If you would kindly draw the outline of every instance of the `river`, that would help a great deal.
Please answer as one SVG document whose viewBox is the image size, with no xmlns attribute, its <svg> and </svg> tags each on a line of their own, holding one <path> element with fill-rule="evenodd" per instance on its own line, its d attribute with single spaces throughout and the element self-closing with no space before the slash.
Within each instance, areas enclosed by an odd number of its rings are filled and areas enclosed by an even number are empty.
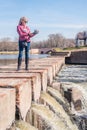
<svg viewBox="0 0 87 130">
<path fill-rule="evenodd" d="M 82 130 L 86 130 L 87 128 L 87 122 L 86 122 L 87 120 L 87 65 L 65 65 L 58 74 L 56 78 L 57 81 L 61 83 L 63 88 L 71 88 L 73 89 L 74 87 L 74 90 L 77 90 L 78 88 L 79 92 L 79 93 L 76 91 L 77 95 L 77 98 L 81 96 L 82 107 L 81 111 L 74 111 L 76 115 L 81 117 L 80 122 L 80 124 L 82 120 L 84 117 L 86 124 L 84 123 L 85 124 L 83 127 L 83 122 L 82 125 L 83 128 L 79 128 Z M 80 119 L 76 120 L 79 121 L 79 120 Z"/>
<path fill-rule="evenodd" d="M 64 84 L 67 84 L 67 82 L 70 84 L 82 85 L 80 86 L 84 87 L 84 88 L 87 92 L 87 86 L 86 88 L 87 84 L 87 65 L 67 65 L 63 66 L 63 67 L 59 73 L 57 79 L 58 81 Z"/>
<path fill-rule="evenodd" d="M 0 56 L 0 66 L 3 65 L 7 65 L 11 64 L 16 63 L 18 58 L 18 54 L 3 54 L 1 55 Z M 44 58 L 50 56 L 47 54 L 30 54 L 30 60 L 33 59 Z M 24 60 L 24 56 L 23 54 L 23 58 Z"/>
</svg>

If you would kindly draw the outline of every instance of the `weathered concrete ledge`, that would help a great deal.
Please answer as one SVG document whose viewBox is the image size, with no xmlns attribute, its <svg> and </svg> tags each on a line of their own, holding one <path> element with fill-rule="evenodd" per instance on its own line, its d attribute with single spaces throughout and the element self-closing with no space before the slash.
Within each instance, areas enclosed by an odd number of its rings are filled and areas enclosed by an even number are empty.
<svg viewBox="0 0 87 130">
<path fill-rule="evenodd" d="M 16 106 L 19 108 L 21 116 L 25 121 L 27 114 L 30 110 L 32 100 L 34 102 L 40 103 L 40 97 L 41 91 L 47 91 L 47 85 L 51 85 L 53 80 L 53 79 L 60 69 L 65 62 L 65 58 L 63 57 L 61 57 L 57 56 L 59 57 L 42 58 L 44 59 L 32 60 L 30 61 L 29 70 L 30 71 L 25 71 L 24 68 L 24 63 L 23 63 L 20 71 L 16 71 L 16 66 L 18 65 L 14 64 L 9 66 L 4 66 L 0 67 L 0 115 L 2 115 L 0 119 L 0 126 L 0 130 L 6 130 L 6 128 L 9 128 L 14 120 L 15 120 L 15 116 Z M 10 116 L 8 117 L 6 116 L 7 114 L 8 112 Z M 8 110 L 4 108 L 7 106 Z M 4 121 L 8 119 L 8 121 Z M 6 92 L 9 91 L 11 92 Z"/>
<path fill-rule="evenodd" d="M 16 121 L 15 120 L 15 104 L 16 106 L 15 97 L 16 99 L 15 94 L 15 89 L 13 88 L 5 88 L 5 85 L 4 88 L 0 88 L 0 130 L 6 130 L 6 128 L 9 128 L 11 126 L 12 122 Z"/>
<path fill-rule="evenodd" d="M 81 51 L 72 51 L 70 55 L 71 56 L 66 57 L 65 59 L 65 63 L 68 64 L 78 64 L 87 65 L 87 51 L 85 50 Z"/>
</svg>

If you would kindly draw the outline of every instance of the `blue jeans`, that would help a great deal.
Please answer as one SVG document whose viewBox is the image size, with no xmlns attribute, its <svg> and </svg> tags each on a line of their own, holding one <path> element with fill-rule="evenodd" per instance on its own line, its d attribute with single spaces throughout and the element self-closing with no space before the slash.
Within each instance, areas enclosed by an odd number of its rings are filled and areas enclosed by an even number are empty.
<svg viewBox="0 0 87 130">
<path fill-rule="evenodd" d="M 29 54 L 30 46 L 30 42 L 19 41 L 19 54 L 18 58 L 21 59 L 22 59 L 23 55 L 23 51 L 25 48 L 25 59 L 29 59 Z M 27 45 L 28 46 L 25 45 L 26 43 Z"/>
</svg>

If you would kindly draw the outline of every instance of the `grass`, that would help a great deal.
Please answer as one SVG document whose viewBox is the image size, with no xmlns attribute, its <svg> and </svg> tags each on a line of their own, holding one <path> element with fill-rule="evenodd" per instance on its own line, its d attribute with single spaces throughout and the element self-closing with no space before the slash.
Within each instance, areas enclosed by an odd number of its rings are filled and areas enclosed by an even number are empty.
<svg viewBox="0 0 87 130">
<path fill-rule="evenodd" d="M 59 48 L 54 48 L 57 52 L 62 51 L 64 50 Z"/>
<path fill-rule="evenodd" d="M 0 54 L 18 54 L 18 51 L 0 51 Z"/>
<path fill-rule="evenodd" d="M 79 46 L 81 47 L 77 47 L 65 48 L 62 50 L 76 50 L 83 49 L 87 49 L 87 46 Z"/>
<path fill-rule="evenodd" d="M 76 50 L 80 50 L 84 49 L 82 50 L 87 49 L 87 46 L 81 46 L 79 47 L 70 47 L 61 49 L 59 48 L 54 48 L 57 52 L 64 51 Z"/>
</svg>

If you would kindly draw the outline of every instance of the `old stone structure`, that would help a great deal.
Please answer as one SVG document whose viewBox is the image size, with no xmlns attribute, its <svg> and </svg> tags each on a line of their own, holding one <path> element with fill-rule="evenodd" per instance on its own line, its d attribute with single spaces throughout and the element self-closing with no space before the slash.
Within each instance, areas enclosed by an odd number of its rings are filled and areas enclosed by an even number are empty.
<svg viewBox="0 0 87 130">
<path fill-rule="evenodd" d="M 7 66 L 1 66 L 0 69 L 0 130 L 14 130 L 15 128 L 14 126 L 12 129 L 13 123 L 15 126 L 15 120 L 19 120 L 20 119 L 24 121 L 24 122 L 28 122 L 30 124 L 28 127 L 32 128 L 32 130 L 44 130 L 44 126 L 40 125 L 43 124 L 47 125 L 42 121 L 40 116 L 36 116 L 38 115 L 31 110 L 33 109 L 34 110 L 35 103 L 39 104 L 43 104 L 48 107 L 43 109 L 45 110 L 48 109 L 55 110 L 56 112 L 55 107 L 58 106 L 59 105 L 59 108 L 57 107 L 59 109 L 63 111 L 65 115 L 65 117 L 67 117 L 61 105 L 64 107 L 65 111 L 67 111 L 66 106 L 64 99 L 64 88 L 61 87 L 61 83 L 57 82 L 55 82 L 54 78 L 61 68 L 65 63 L 65 56 L 52 56 L 54 57 L 50 57 L 37 60 L 30 60 L 29 71 L 25 71 L 24 68 L 24 62 L 20 71 L 16 71 L 16 64 L 14 64 Z M 70 101 L 70 104 L 73 100 L 74 107 L 77 111 L 80 110 L 81 110 L 81 94 L 78 90 L 74 89 L 72 89 L 71 97 L 69 101 Z M 54 105 L 52 109 L 52 104 L 49 105 L 48 103 L 50 99 L 46 100 L 46 98 L 44 97 L 44 93 L 47 97 L 51 97 L 49 95 L 55 95 L 54 98 L 60 102 L 57 105 L 55 100 L 55 106 Z M 72 63 L 76 60 L 75 59 L 71 54 L 71 58 L 70 62 Z M 78 54 L 75 56 L 79 57 L 79 55 L 82 54 L 78 52 L 74 53 L 73 51 L 73 54 Z M 55 89 L 56 90 L 52 92 L 52 91 L 50 88 L 50 87 Z M 67 118 L 72 126 L 74 125 L 71 123 L 70 119 Z M 76 61 L 80 62 L 80 58 L 77 59 Z M 72 128 L 78 130 L 76 126 Z M 86 62 L 86 55 L 84 61 Z M 85 52 L 86 53 L 82 53 L 84 55 L 87 53 Z M 36 107 L 37 108 L 38 108 L 37 104 Z M 27 127 L 27 124 L 25 124 L 26 126 Z M 57 89 L 58 93 L 56 91 Z M 48 94 L 46 92 L 50 93 Z M 79 92 L 80 93 L 80 97 L 79 94 Z M 43 107 L 41 106 L 40 106 L 41 108 Z M 83 63 L 83 58 L 82 61 Z M 52 99 L 53 100 L 54 102 L 54 99 Z"/>
</svg>

